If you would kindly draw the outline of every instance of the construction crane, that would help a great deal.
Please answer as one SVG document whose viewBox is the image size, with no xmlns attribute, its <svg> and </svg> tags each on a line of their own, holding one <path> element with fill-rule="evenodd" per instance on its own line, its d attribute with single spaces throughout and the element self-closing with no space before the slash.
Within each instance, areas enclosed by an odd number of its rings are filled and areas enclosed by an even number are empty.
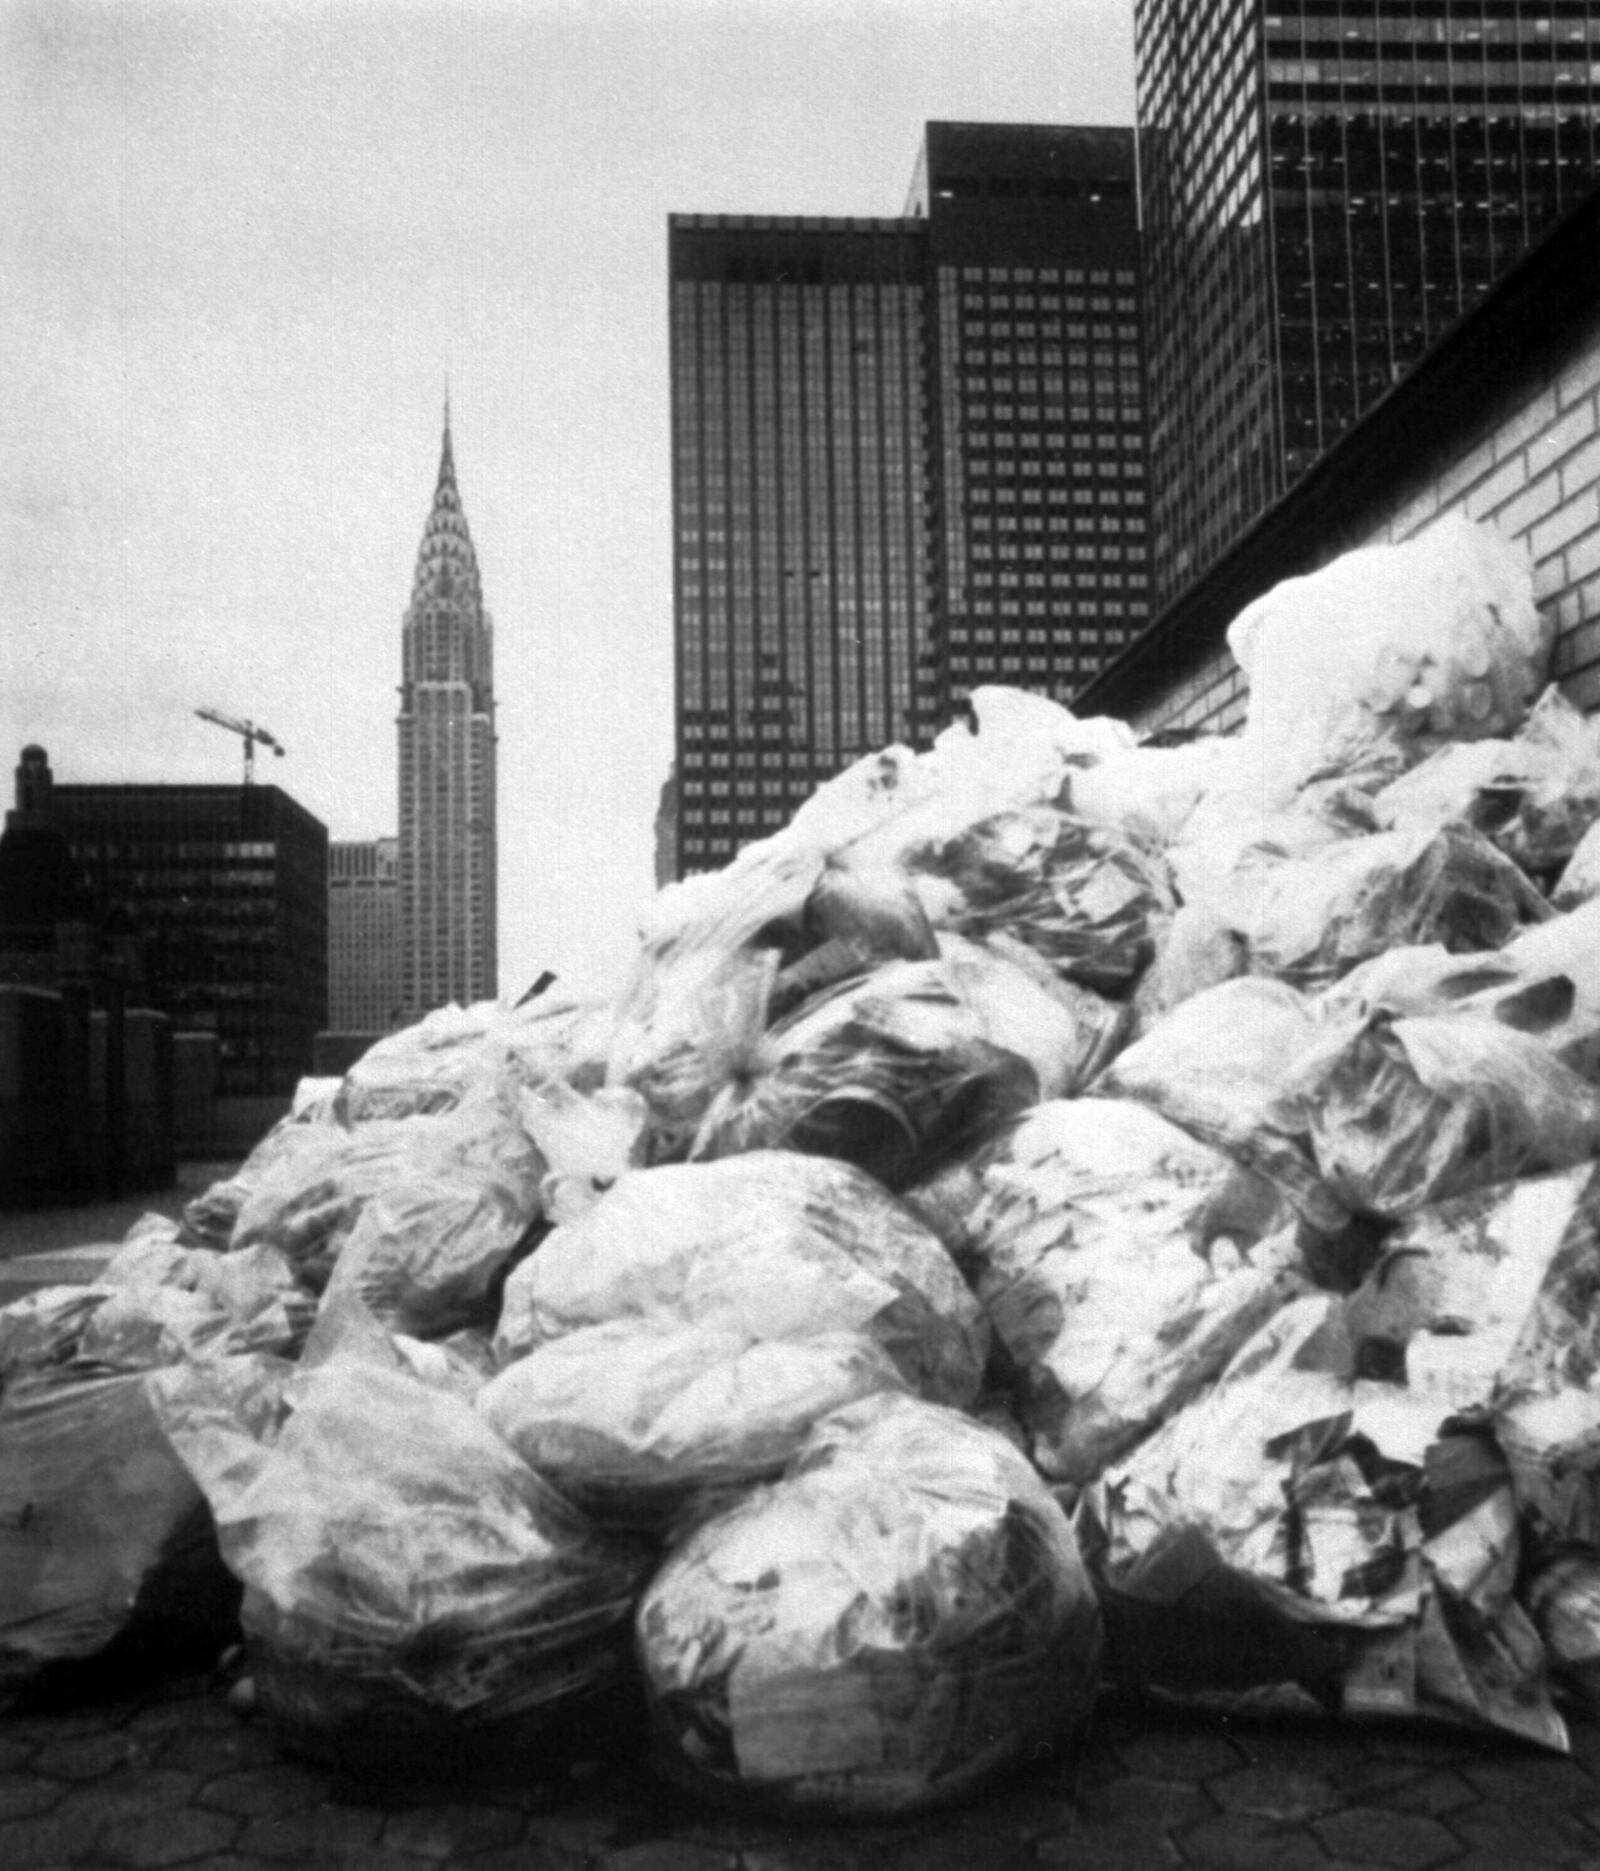
<svg viewBox="0 0 1600 1871">
<path fill-rule="evenodd" d="M 194 711 L 198 717 L 241 736 L 244 743 L 244 759 L 243 782 L 247 787 L 254 782 L 254 752 L 256 744 L 272 748 L 276 756 L 283 757 L 285 750 L 272 734 L 248 720 L 239 720 L 211 709 L 201 708 Z"/>
</svg>

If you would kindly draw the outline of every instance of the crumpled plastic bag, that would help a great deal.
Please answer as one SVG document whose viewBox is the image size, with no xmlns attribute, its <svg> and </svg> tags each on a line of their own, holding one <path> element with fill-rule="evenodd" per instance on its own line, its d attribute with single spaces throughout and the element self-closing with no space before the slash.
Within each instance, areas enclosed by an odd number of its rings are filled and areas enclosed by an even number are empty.
<svg viewBox="0 0 1600 1871">
<path fill-rule="evenodd" d="M 87 1373 L 68 1367 L 33 1373 L 9 1385 L 0 1401 L 0 1707 L 58 1665 L 99 1657 L 114 1644 L 153 1626 L 170 1651 L 184 1638 L 215 1648 L 224 1640 L 237 1610 L 237 1595 L 223 1572 L 201 1495 L 163 1433 L 143 1372 Z"/>
<path fill-rule="evenodd" d="M 1039 1077 L 1030 1060 L 993 1043 L 991 1022 L 962 993 L 945 963 L 893 963 L 809 1002 L 755 1040 L 727 1085 L 712 1097 L 689 1152 L 694 1159 L 714 1159 L 752 1150 L 786 1149 L 851 1161 L 891 1188 L 905 1185 L 927 1164 L 1039 1099 Z"/>
<path fill-rule="evenodd" d="M 1219 791 L 1232 791 L 1240 781 L 1240 754 L 1238 738 L 1204 734 L 1174 746 L 1140 745 L 1112 752 L 1092 764 L 1074 768 L 1067 777 L 1063 804 L 1081 821 L 1115 831 L 1145 848 L 1161 849 L 1183 842 L 1193 815 L 1207 796 Z"/>
<path fill-rule="evenodd" d="M 1293 1063 L 1283 1088 L 1285 1106 L 1297 1112 L 1320 1175 L 1335 1195 L 1357 1213 L 1393 1220 L 1468 1190 L 1570 1165 L 1600 1152 L 1600 1093 L 1562 1063 L 1541 1040 L 1485 1016 L 1398 1017 L 1380 1012 L 1347 1024 L 1334 1022 Z"/>
<path fill-rule="evenodd" d="M 1325 987 L 1359 964 L 1397 946 L 1438 943 L 1457 953 L 1499 948 L 1523 927 L 1547 920 L 1551 909 L 1522 872 L 1479 833 L 1458 825 L 1433 834 L 1390 832 L 1335 842 L 1313 857 L 1290 859 L 1258 854 L 1235 873 L 1224 896 L 1210 900 L 1218 916 L 1246 941 L 1252 971 L 1284 979 L 1306 990 Z"/>
<path fill-rule="evenodd" d="M 865 1333 L 884 1348 L 911 1387 L 941 1402 L 964 1405 L 978 1392 L 989 1338 L 978 1304 L 938 1239 L 904 1206 L 858 1169 L 830 1159 L 764 1150 L 705 1164 L 669 1165 L 628 1173 L 579 1221 L 557 1229 L 507 1279 L 495 1352 L 502 1366 L 565 1333 L 615 1320 L 646 1318 L 731 1330 L 753 1338 L 797 1338 L 837 1331 Z"/>
<path fill-rule="evenodd" d="M 820 1417 L 863 1396 L 905 1386 L 888 1353 L 864 1334 L 841 1331 L 804 1336 L 758 1337 L 721 1327 L 634 1317 L 588 1327 L 545 1343 L 497 1375 L 475 1399 L 480 1413 L 511 1447 L 569 1500 L 605 1523 L 657 1527 L 691 1507 L 700 1515 L 709 1501 L 778 1474 Z"/>
<path fill-rule="evenodd" d="M 541 1209 L 553 1224 L 578 1218 L 626 1169 L 643 1166 L 644 1136 L 648 1113 L 643 1098 L 628 1088 L 604 1086 L 587 1095 L 559 1078 L 520 1094 L 523 1122 L 549 1167 L 540 1187 Z"/>
<path fill-rule="evenodd" d="M 1600 893 L 1600 818 L 1579 840 L 1551 894 L 1552 906 L 1561 911 L 1574 910 L 1593 901 Z"/>
<path fill-rule="evenodd" d="M 1579 1705 L 1591 1716 L 1600 1713 L 1600 1550 L 1576 1542 L 1558 1549 L 1538 1563 L 1522 1593 L 1547 1651 L 1553 1672 Z"/>
<path fill-rule="evenodd" d="M 211 1503 L 224 1558 L 245 1587 L 242 1616 L 263 1712 L 281 1745 L 354 1770 L 450 1772 L 469 1765 L 480 1739 L 514 1720 L 545 1718 L 617 1679 L 617 1639 L 640 1575 L 640 1556 L 607 1544 L 502 1441 L 454 1388 L 420 1379 L 375 1325 L 357 1330 L 342 1323 L 312 1344 L 287 1389 L 290 1412 L 280 1427 L 247 1411 L 213 1366 L 179 1366 L 150 1380 L 168 1436 Z"/>
<path fill-rule="evenodd" d="M 1285 794 L 1318 773 L 1349 769 L 1376 744 L 1397 750 L 1410 765 L 1447 739 L 1465 741 L 1513 734 L 1546 681 L 1554 626 L 1534 605 L 1530 554 L 1489 527 L 1447 513 L 1412 541 L 1350 550 L 1316 573 L 1283 581 L 1240 613 L 1228 630 L 1229 646 L 1250 683 L 1246 733 L 1268 788 Z"/>
<path fill-rule="evenodd" d="M 1065 1515 L 1006 1438 L 968 1418 L 902 1397 L 876 1396 L 824 1419 L 783 1479 L 695 1529 L 646 1590 L 636 1618 L 637 1647 L 666 1771 L 697 1789 L 787 1812 L 864 1819 L 924 1811 L 964 1796 L 1087 1714 L 1095 1693 L 1101 1640 L 1098 1612 Z"/>
<path fill-rule="evenodd" d="M 1565 1727 L 1549 1699 L 1544 1652 L 1535 1628 L 1513 1595 L 1521 1551 L 1516 1505 L 1507 1464 L 1490 1435 L 1445 1424 L 1435 1399 L 1401 1384 L 1354 1377 L 1338 1301 L 1307 1297 L 1283 1309 L 1241 1348 L 1210 1392 L 1173 1418 L 1079 1503 L 1079 1535 L 1106 1597 L 1113 1642 L 1126 1626 L 1148 1686 L 1232 1690 L 1290 1680 L 1345 1714 L 1434 1714 L 1500 1728 L 1554 1749 L 1568 1746 Z M 1226 1658 L 1214 1682 L 1195 1680 L 1194 1658 Z"/>
<path fill-rule="evenodd" d="M 1113 832 L 1084 824 L 1052 806 L 1040 806 L 998 814 L 943 842 L 930 842 L 907 856 L 933 926 L 980 939 L 999 930 L 1044 956 L 1064 977 L 1104 993 L 1128 991 L 1151 962 L 1176 903 L 1162 861 Z"/>
<path fill-rule="evenodd" d="M 1021 1415 L 1031 1434 L 1033 1459 L 1047 1477 L 1078 1486 L 1088 1481 L 1202 1389 L 1257 1326 L 1302 1287 L 1299 1255 L 1283 1201 L 1271 1184 L 1140 1104 L 1098 1098 L 1046 1103 L 1015 1127 L 990 1156 L 968 1228 L 979 1297 L 1021 1377 Z"/>
<path fill-rule="evenodd" d="M 1299 1063 L 1318 1044 L 1320 1031 L 1313 1003 L 1288 984 L 1259 976 L 1228 980 L 1187 997 L 1117 1056 L 1090 1088 L 1094 1096 L 1137 1101 L 1271 1181 L 1311 1226 L 1332 1235 L 1349 1222 L 1349 1209 L 1318 1172 L 1292 1092 Z"/>
</svg>

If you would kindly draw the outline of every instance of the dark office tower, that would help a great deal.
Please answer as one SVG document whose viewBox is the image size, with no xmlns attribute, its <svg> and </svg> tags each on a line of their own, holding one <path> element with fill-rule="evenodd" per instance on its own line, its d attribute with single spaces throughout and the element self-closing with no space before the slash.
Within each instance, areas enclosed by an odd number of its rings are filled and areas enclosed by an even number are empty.
<svg viewBox="0 0 1600 1871">
<path fill-rule="evenodd" d="M 675 566 L 678 865 L 687 874 L 724 863 L 738 847 L 779 827 L 819 782 L 864 752 L 909 735 L 925 599 L 921 508 L 923 231 L 907 221 L 680 216 L 669 225 Z"/>
<path fill-rule="evenodd" d="M 437 486 L 419 552 L 410 607 L 405 614 L 399 741 L 399 918 L 402 1015 L 412 1020 L 440 1006 L 492 998 L 496 993 L 496 782 L 491 618 L 483 606 L 478 566 L 457 486 L 447 409 Z"/>
<path fill-rule="evenodd" d="M 907 212 L 926 219 L 928 276 L 926 322 L 930 379 L 927 526 L 931 628 L 923 713 L 934 723 L 949 719 L 974 686 L 995 681 L 1067 697 L 1143 625 L 1147 614 L 1146 508 L 1141 315 L 1133 133 L 1128 129 L 929 123 Z"/>
<path fill-rule="evenodd" d="M 1198 574 L 1424 351 L 1596 177 L 1600 0 L 1173 0 L 1135 0 L 1141 194 L 1146 245 L 1152 456 L 1152 565 L 1161 602 Z"/>
<path fill-rule="evenodd" d="M 328 841 L 325 825 L 276 785 L 56 784 L 52 813 L 106 927 L 118 923 L 140 938 L 148 1003 L 171 1016 L 176 1031 L 214 1031 L 219 1044 L 219 1090 L 228 1095 L 284 1096 L 312 1069 L 314 1039 L 328 1015 Z"/>
</svg>

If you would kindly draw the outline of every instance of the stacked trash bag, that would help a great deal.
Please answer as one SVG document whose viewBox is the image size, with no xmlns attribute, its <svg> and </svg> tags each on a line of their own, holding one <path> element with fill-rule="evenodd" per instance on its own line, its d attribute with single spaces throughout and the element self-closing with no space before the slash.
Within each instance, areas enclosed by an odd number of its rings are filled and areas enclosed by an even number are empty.
<svg viewBox="0 0 1600 1871">
<path fill-rule="evenodd" d="M 8 1694 L 202 1604 L 241 1624 L 261 1712 L 285 1748 L 351 1766 L 461 1768 L 509 1732 L 534 1751 L 594 1707 L 641 1711 L 661 1770 L 691 1789 L 788 1813 L 870 1818 L 949 1802 L 1068 1735 L 1104 1686 L 1228 1704 L 1283 1697 L 1352 1717 L 1435 1716 L 1565 1748 L 1567 1716 L 1600 1694 L 1600 730 L 1551 687 L 1551 638 L 1520 553 L 1489 530 L 1444 520 L 1415 543 L 1357 551 L 1253 604 L 1229 633 L 1250 694 L 1238 733 L 1154 738 L 992 688 L 925 753 L 894 747 L 859 761 L 723 870 L 662 891 L 615 996 L 445 1010 L 376 1044 L 343 1080 L 304 1083 L 294 1113 L 175 1223 L 146 1218 L 89 1288 L 47 1289 L 0 1312 L 0 1687 Z"/>
</svg>

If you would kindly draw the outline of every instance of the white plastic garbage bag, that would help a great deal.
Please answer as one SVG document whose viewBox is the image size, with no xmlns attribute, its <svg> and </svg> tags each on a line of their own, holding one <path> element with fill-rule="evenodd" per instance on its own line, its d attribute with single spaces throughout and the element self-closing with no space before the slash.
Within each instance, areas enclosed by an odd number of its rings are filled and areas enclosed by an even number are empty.
<svg viewBox="0 0 1600 1871">
<path fill-rule="evenodd" d="M 651 1713 L 669 1769 L 698 1790 L 756 1800 L 778 1811 L 850 1818 L 886 1817 L 935 1807 L 967 1794 L 1086 1715 L 1095 1692 L 1100 1646 L 1099 1615 L 1067 1521 L 1053 1497 L 1002 1435 L 965 1417 L 902 1397 L 877 1396 L 825 1418 L 783 1479 L 696 1529 L 647 1588 L 635 1624 Z"/>
<path fill-rule="evenodd" d="M 988 1347 L 987 1329 L 976 1301 L 940 1242 L 913 1214 L 861 1171 L 830 1159 L 764 1150 L 705 1164 L 671 1165 L 628 1173 L 580 1220 L 555 1230 L 507 1281 L 495 1352 L 503 1365 L 566 1333 L 615 1320 L 650 1318 L 731 1330 L 753 1338 L 802 1338 L 835 1331 L 865 1333 L 885 1349 L 910 1386 L 942 1402 L 964 1405 L 977 1393 Z"/>
</svg>

